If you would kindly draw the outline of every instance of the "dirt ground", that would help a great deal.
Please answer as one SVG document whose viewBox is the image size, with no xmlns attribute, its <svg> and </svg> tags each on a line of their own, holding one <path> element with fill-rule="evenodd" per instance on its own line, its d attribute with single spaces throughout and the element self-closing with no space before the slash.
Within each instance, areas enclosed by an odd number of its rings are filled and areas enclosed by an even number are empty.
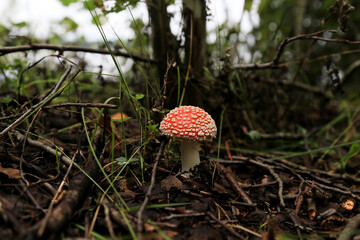
<svg viewBox="0 0 360 240">
<path fill-rule="evenodd" d="M 321 152 L 298 156 L 283 156 L 278 154 L 233 150 L 226 144 L 217 158 L 218 147 L 214 142 L 201 144 L 201 164 L 187 177 L 179 172 L 179 144 L 159 134 L 148 144 L 143 167 L 138 160 L 131 163 L 112 162 L 109 144 L 102 141 L 104 135 L 100 134 L 93 147 L 98 159 L 92 155 L 83 127 L 79 125 L 61 132 L 56 130 L 78 123 L 72 114 L 55 110 L 43 111 L 34 125 L 35 130 L 48 132 L 46 139 L 41 139 L 17 128 L 2 136 L 0 147 L 0 239 L 77 239 L 81 238 L 108 239 L 319 239 L 358 239 L 360 218 L 360 179 L 355 174 L 360 165 L 357 155 L 348 163 L 348 173 L 327 169 L 328 164 L 337 160 L 336 154 L 329 154 L 320 162 Z M 134 148 L 138 134 L 136 120 L 125 121 L 125 129 L 129 136 L 127 148 Z M 122 158 L 115 152 L 115 159 Z M 47 121 L 40 121 L 46 116 Z"/>
</svg>

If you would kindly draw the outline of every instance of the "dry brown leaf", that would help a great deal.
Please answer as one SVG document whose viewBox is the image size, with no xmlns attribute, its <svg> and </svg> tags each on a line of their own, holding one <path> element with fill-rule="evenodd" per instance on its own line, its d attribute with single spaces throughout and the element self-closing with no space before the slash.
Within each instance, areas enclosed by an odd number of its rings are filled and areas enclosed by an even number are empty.
<svg viewBox="0 0 360 240">
<path fill-rule="evenodd" d="M 174 188 L 179 190 L 182 189 L 182 182 L 176 177 L 171 175 L 161 181 L 161 189 L 165 190 L 166 191 L 170 191 L 171 188 Z"/>
<path fill-rule="evenodd" d="M 3 168 L 0 164 L 0 173 L 6 174 L 10 179 L 20 179 L 21 177 L 20 170 L 11 168 Z"/>
<path fill-rule="evenodd" d="M 129 117 L 127 114 L 119 112 L 117 112 L 111 115 L 111 120 L 121 120 Z"/>
<path fill-rule="evenodd" d="M 178 232 L 170 230 L 163 230 L 166 235 L 172 239 L 173 238 L 180 233 L 178 233 Z"/>
</svg>

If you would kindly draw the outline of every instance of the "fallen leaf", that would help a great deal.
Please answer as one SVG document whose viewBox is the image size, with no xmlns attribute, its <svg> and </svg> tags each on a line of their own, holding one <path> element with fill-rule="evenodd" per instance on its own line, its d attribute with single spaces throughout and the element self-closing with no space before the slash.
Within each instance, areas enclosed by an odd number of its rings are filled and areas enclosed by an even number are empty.
<svg viewBox="0 0 360 240">
<path fill-rule="evenodd" d="M 182 183 L 177 177 L 173 176 L 170 176 L 161 181 L 161 189 L 167 191 L 168 191 L 172 188 L 178 189 L 178 190 L 182 189 Z"/>
<path fill-rule="evenodd" d="M 6 174 L 10 179 L 20 179 L 21 177 L 20 170 L 11 168 L 3 168 L 0 164 L 0 173 Z"/>
<path fill-rule="evenodd" d="M 111 120 L 122 120 L 129 117 L 127 114 L 119 112 L 117 112 L 111 115 Z"/>
</svg>

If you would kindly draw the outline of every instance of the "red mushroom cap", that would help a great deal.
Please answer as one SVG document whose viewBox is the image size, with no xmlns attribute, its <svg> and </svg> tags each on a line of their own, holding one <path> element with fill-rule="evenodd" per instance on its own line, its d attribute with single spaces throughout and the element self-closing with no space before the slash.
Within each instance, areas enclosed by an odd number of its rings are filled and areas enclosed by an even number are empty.
<svg viewBox="0 0 360 240">
<path fill-rule="evenodd" d="M 201 108 L 192 106 L 182 106 L 174 109 L 169 112 L 164 118 L 160 124 L 160 129 L 163 134 L 180 140 L 197 141 L 210 140 L 216 137 L 217 130 L 215 122 L 209 114 Z"/>
</svg>

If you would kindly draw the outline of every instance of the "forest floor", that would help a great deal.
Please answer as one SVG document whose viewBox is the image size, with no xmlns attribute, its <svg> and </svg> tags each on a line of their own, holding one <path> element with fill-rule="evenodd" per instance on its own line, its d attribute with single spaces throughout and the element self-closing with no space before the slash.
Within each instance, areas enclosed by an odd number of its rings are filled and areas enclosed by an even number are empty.
<svg viewBox="0 0 360 240">
<path fill-rule="evenodd" d="M 251 151 L 251 141 L 246 145 L 247 149 L 232 149 L 227 140 L 220 151 L 216 142 L 201 144 L 201 163 L 187 178 L 179 172 L 179 143 L 168 139 L 157 132 L 146 145 L 144 153 L 125 158 L 121 154 L 126 146 L 128 152 L 133 151 L 138 143 L 139 135 L 137 121 L 133 119 L 125 121 L 123 126 L 127 137 L 125 145 L 119 137 L 114 148 L 107 142 L 101 141 L 106 137 L 101 133 L 88 136 L 81 122 L 80 112 L 74 114 L 65 105 L 43 110 L 32 124 L 32 133 L 26 132 L 24 125 L 19 125 L 16 129 L 10 130 L 0 138 L 0 239 L 76 239 L 83 238 L 106 239 L 313 239 L 359 239 L 360 211 L 360 199 L 359 156 L 349 156 L 345 170 L 329 168 L 341 159 L 331 147 L 326 152 L 309 150 L 308 154 L 284 154 L 261 151 Z M 87 110 L 88 132 L 93 134 L 96 118 L 93 111 Z M 289 142 L 300 136 L 280 135 L 271 136 Z M 90 138 L 95 140 L 91 148 L 88 143 Z M 345 145 L 341 149 L 348 150 L 349 145 Z M 18 119 L 17 114 L 12 121 Z"/>
</svg>

